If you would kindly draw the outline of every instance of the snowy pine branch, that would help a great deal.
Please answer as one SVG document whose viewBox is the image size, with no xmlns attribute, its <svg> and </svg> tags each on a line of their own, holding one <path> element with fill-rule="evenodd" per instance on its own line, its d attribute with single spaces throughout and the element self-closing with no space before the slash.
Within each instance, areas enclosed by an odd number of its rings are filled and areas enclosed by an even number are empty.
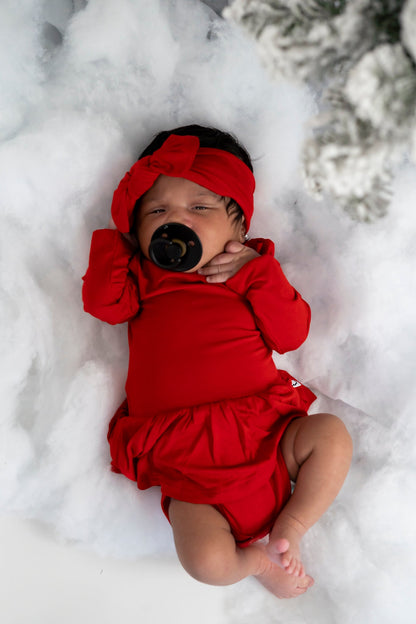
<svg viewBox="0 0 416 624">
<path fill-rule="evenodd" d="M 272 75 L 305 81 L 322 95 L 321 105 L 324 111 L 311 121 L 312 131 L 304 146 L 303 161 L 307 187 L 317 196 L 330 193 L 347 212 L 359 220 L 371 221 L 385 214 L 389 204 L 394 167 L 406 155 L 416 159 L 416 0 L 340 0 L 331 2 L 323 0 L 235 0 L 223 15 L 240 24 L 257 40 L 259 53 Z"/>
</svg>

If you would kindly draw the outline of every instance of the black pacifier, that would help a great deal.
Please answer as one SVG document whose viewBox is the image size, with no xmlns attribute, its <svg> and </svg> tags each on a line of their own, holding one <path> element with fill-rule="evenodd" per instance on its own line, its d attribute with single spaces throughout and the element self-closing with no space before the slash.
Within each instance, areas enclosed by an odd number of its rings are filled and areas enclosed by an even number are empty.
<svg viewBox="0 0 416 624">
<path fill-rule="evenodd" d="M 188 271 L 197 265 L 202 256 L 202 246 L 200 240 L 193 230 L 186 226 L 178 223 L 168 223 L 157 228 L 152 237 L 149 247 L 149 255 L 153 262 L 161 268 L 179 272 Z"/>
</svg>

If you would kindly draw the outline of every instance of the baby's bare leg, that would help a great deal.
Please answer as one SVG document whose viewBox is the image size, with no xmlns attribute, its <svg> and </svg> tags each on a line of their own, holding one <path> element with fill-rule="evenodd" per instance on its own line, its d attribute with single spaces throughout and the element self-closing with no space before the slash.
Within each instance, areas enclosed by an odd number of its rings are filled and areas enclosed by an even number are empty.
<svg viewBox="0 0 416 624">
<path fill-rule="evenodd" d="M 290 574 L 301 577 L 305 574 L 300 555 L 299 545 L 301 539 L 306 532 L 324 513 L 336 497 L 347 475 L 352 455 L 352 441 L 342 421 L 332 414 L 317 414 L 293 421 L 287 429 L 282 439 L 281 446 L 283 454 L 291 479 L 296 482 L 294 491 L 288 502 L 279 515 L 271 533 L 268 548 L 270 558 L 281 565 Z"/>
<path fill-rule="evenodd" d="M 180 561 L 187 572 L 201 582 L 219 586 L 233 584 L 249 576 L 254 576 L 270 591 L 279 598 L 295 597 L 305 592 L 314 582 L 308 575 L 301 579 L 288 574 L 280 567 L 273 563 L 267 555 L 265 547 L 261 545 L 253 545 L 243 549 L 237 546 L 227 521 L 216 509 L 209 505 L 199 505 L 172 500 L 169 509 L 169 515 L 174 535 L 176 548 Z"/>
</svg>

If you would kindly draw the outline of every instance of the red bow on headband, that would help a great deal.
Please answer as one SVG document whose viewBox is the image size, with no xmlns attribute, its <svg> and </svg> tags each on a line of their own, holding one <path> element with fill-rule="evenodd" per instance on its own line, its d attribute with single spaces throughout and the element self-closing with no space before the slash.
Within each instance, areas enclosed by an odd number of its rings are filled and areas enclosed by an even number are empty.
<svg viewBox="0 0 416 624">
<path fill-rule="evenodd" d="M 154 183 L 159 175 L 184 178 L 194 182 L 220 195 L 234 199 L 241 207 L 245 216 L 246 227 L 248 231 L 253 210 L 253 194 L 255 186 L 254 176 L 249 168 L 237 157 L 226 151 L 213 148 L 201 148 L 197 136 L 181 136 L 172 134 L 166 140 L 161 147 L 152 154 L 138 160 L 126 174 L 114 193 L 111 210 L 113 219 L 118 229 L 122 232 L 129 232 L 132 226 L 135 206 L 137 201 Z"/>
</svg>

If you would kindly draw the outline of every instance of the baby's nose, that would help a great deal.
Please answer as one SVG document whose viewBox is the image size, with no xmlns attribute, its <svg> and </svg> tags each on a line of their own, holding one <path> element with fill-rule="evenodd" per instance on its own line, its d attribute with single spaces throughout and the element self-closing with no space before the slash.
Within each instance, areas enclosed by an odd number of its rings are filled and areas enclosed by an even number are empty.
<svg viewBox="0 0 416 624">
<path fill-rule="evenodd" d="M 180 209 L 179 208 L 169 212 L 169 221 L 172 222 L 179 223 L 193 229 L 193 220 L 192 215 L 189 211 Z"/>
</svg>

